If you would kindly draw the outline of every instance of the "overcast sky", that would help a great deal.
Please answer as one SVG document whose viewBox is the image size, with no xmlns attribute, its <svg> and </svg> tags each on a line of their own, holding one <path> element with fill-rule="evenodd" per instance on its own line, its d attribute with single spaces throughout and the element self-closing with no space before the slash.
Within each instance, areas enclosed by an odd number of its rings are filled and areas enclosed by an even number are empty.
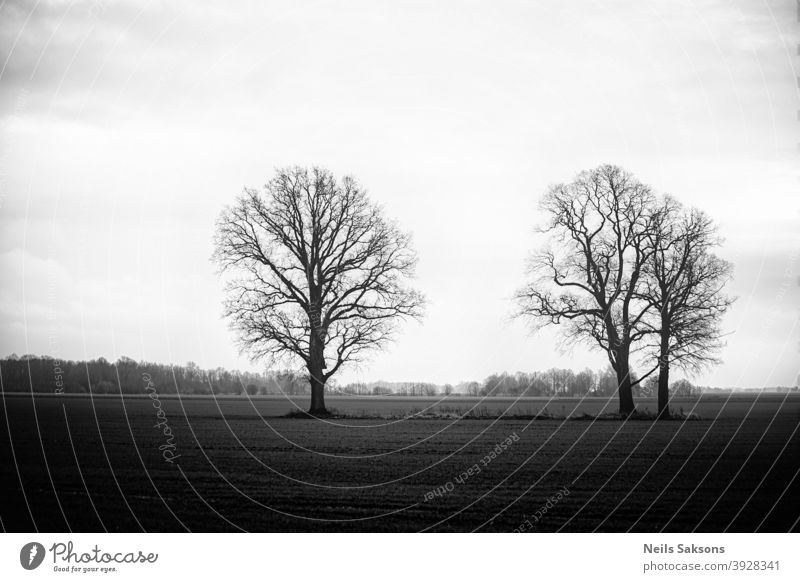
<svg viewBox="0 0 800 582">
<path fill-rule="evenodd" d="M 695 380 L 708 386 L 796 385 L 800 363 L 800 196 L 796 5 L 788 0 L 683 2 L 284 2 L 199 3 L 94 0 L 89 2 L 3 2 L 0 15 L 0 354 L 44 353 L 73 359 L 102 356 L 254 369 L 236 350 L 221 313 L 222 288 L 210 258 L 215 217 L 246 186 L 262 186 L 278 166 L 316 164 L 357 177 L 375 199 L 413 235 L 420 259 L 416 284 L 430 299 L 425 320 L 404 325 L 398 341 L 359 370 L 348 370 L 341 379 L 425 380 L 444 383 L 483 378 L 492 372 L 606 365 L 598 352 L 559 352 L 556 333 L 528 334 L 521 323 L 509 321 L 512 292 L 523 283 L 525 258 L 536 245 L 537 201 L 550 183 L 569 180 L 579 171 L 606 162 L 621 164 L 649 184 L 713 215 L 727 241 L 720 252 L 736 266 L 730 292 L 740 297 L 724 322 L 730 334 L 721 365 Z"/>
</svg>

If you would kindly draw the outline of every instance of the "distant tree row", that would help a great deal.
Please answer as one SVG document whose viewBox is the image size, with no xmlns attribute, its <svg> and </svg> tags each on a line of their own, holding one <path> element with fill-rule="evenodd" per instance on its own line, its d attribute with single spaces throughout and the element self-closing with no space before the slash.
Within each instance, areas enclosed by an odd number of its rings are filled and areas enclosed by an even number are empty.
<svg viewBox="0 0 800 582">
<path fill-rule="evenodd" d="M 616 395 L 618 387 L 615 372 L 610 366 L 602 370 L 594 371 L 588 368 L 578 372 L 568 369 L 553 368 L 542 372 L 518 372 L 512 375 L 507 372 L 492 374 L 482 382 L 475 381 L 441 385 L 420 382 L 394 383 L 382 382 L 360 383 L 351 383 L 335 389 L 337 393 L 358 395 L 435 396 L 458 394 L 480 397 L 488 396 L 563 397 L 595 397 Z M 636 397 L 655 397 L 657 393 L 657 378 L 652 376 L 644 382 L 637 383 L 633 390 Z M 680 379 L 670 386 L 675 396 L 689 396 L 699 393 L 698 389 L 685 379 Z"/>
<path fill-rule="evenodd" d="M 578 372 L 568 369 L 552 368 L 546 371 L 529 373 L 519 372 L 513 375 L 506 373 L 492 374 L 481 383 L 474 382 L 467 384 L 465 393 L 477 396 L 500 396 L 591 397 L 612 396 L 616 395 L 618 388 L 616 373 L 610 366 L 602 370 L 594 371 L 588 368 Z M 636 397 L 654 397 L 657 393 L 657 382 L 650 380 L 635 386 L 634 393 Z M 672 384 L 672 388 L 676 396 L 689 396 L 700 392 L 684 378 Z"/>
<path fill-rule="evenodd" d="M 104 358 L 87 361 L 76 361 L 62 360 L 46 356 L 27 355 L 20 357 L 13 355 L 0 360 L 0 374 L 2 378 L 2 390 L 6 392 L 24 392 L 51 393 L 136 394 L 143 393 L 146 383 L 141 376 L 147 373 L 160 394 L 277 394 L 301 395 L 309 393 L 308 377 L 289 371 L 276 371 L 261 373 L 230 371 L 223 368 L 204 370 L 191 361 L 184 366 L 135 361 L 124 356 L 115 362 L 110 362 Z"/>
<path fill-rule="evenodd" d="M 333 391 L 337 393 L 357 395 L 386 395 L 409 396 L 435 396 L 446 392 L 446 388 L 433 383 L 421 382 L 397 382 L 387 383 L 375 382 L 367 383 L 362 382 L 358 383 L 350 383 L 340 387 L 334 387 Z"/>
<path fill-rule="evenodd" d="M 191 361 L 182 366 L 147 362 L 138 362 L 123 356 L 114 363 L 102 358 L 88 361 L 68 361 L 45 356 L 25 355 L 20 357 L 14 354 L 0 360 L 2 387 L 5 392 L 67 393 L 74 394 L 143 394 L 147 383 L 142 377 L 146 373 L 160 394 L 209 395 L 308 395 L 310 387 L 307 376 L 289 370 L 273 371 L 262 373 L 230 371 L 220 367 L 206 370 Z M 460 394 L 475 396 L 613 396 L 617 391 L 616 375 L 610 367 L 599 371 L 587 369 L 577 372 L 567 369 L 554 368 L 541 372 L 496 373 L 491 375 L 482 382 L 463 382 L 457 385 L 420 382 L 363 382 L 331 387 L 334 393 L 351 395 L 427 397 Z M 656 396 L 657 380 L 652 377 L 635 388 L 636 396 L 647 397 Z M 687 396 L 698 391 L 684 379 L 671 385 L 675 396 Z"/>
</svg>

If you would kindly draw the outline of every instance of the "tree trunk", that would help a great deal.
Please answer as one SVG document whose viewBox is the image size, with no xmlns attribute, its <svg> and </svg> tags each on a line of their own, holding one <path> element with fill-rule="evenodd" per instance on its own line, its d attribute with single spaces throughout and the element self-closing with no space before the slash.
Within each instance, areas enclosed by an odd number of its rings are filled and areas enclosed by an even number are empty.
<svg viewBox="0 0 800 582">
<path fill-rule="evenodd" d="M 616 362 L 616 369 L 619 399 L 619 413 L 627 417 L 635 411 L 635 407 L 632 394 L 631 378 L 629 367 L 629 357 L 626 349 L 618 351 Z"/>
<path fill-rule="evenodd" d="M 624 416 L 628 416 L 635 411 L 635 407 L 632 394 L 632 389 L 630 375 L 629 371 L 624 371 L 621 378 L 618 372 L 619 410 L 619 413 Z"/>
<path fill-rule="evenodd" d="M 310 371 L 311 375 L 310 381 L 311 387 L 311 402 L 309 412 L 312 415 L 323 415 L 327 414 L 324 401 L 324 391 L 325 385 L 321 378 Z"/>
<path fill-rule="evenodd" d="M 311 389 L 311 402 L 309 412 L 312 416 L 329 414 L 325 407 L 324 398 L 324 391 L 325 385 L 324 370 L 325 366 L 324 357 L 324 343 L 317 333 L 312 331 L 309 344 L 310 349 L 308 367 Z"/>
<path fill-rule="evenodd" d="M 660 366 L 658 382 L 658 419 L 668 419 L 671 415 L 669 405 L 669 363 L 663 364 L 663 362 Z"/>
<path fill-rule="evenodd" d="M 610 315 L 610 309 L 607 309 L 605 318 L 607 338 L 609 346 L 616 347 L 615 351 L 609 351 L 609 359 L 617 377 L 617 383 L 619 399 L 619 413 L 626 417 L 635 411 L 635 406 L 633 401 L 631 381 L 629 366 L 629 354 L 630 346 L 626 336 L 620 338 L 617 333 Z"/>
<path fill-rule="evenodd" d="M 658 419 L 666 419 L 670 417 L 669 402 L 669 349 L 670 329 L 669 322 L 662 319 L 661 339 L 659 363 L 658 392 Z"/>
</svg>

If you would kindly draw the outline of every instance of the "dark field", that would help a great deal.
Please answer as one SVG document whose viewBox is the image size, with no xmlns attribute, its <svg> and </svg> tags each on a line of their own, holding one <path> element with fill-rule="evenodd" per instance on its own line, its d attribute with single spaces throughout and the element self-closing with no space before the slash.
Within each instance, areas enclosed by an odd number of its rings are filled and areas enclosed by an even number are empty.
<svg viewBox="0 0 800 582">
<path fill-rule="evenodd" d="M 800 398 L 796 393 L 705 397 L 674 402 L 673 408 L 696 413 L 702 419 L 684 422 L 478 419 L 314 420 L 279 418 L 294 407 L 283 398 L 162 398 L 167 423 L 156 429 L 157 411 L 148 397 L 41 396 L 0 395 L 0 459 L 3 493 L 0 518 L 6 531 L 221 531 L 512 531 L 523 526 L 530 531 L 797 531 L 800 512 L 800 436 Z M 546 410 L 556 416 L 616 410 L 616 402 L 599 399 L 446 399 L 329 397 L 328 407 L 352 414 L 399 416 L 409 412 L 463 413 L 473 408 L 481 414 L 531 414 Z M 161 429 L 168 425 L 174 434 L 174 462 L 167 462 L 161 453 L 168 441 Z M 655 402 L 639 400 L 639 409 L 655 410 Z M 493 454 L 497 443 L 508 443 Z"/>
</svg>

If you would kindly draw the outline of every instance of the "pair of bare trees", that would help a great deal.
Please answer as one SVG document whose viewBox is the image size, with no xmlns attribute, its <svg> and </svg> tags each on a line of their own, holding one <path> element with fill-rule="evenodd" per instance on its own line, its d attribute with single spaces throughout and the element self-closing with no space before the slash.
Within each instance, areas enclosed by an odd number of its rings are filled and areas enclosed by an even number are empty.
<svg viewBox="0 0 800 582">
<path fill-rule="evenodd" d="M 673 363 L 696 370 L 713 361 L 713 354 L 720 341 L 719 320 L 731 301 L 720 292 L 731 267 L 710 252 L 717 243 L 712 222 L 699 211 L 685 211 L 675 199 L 656 197 L 650 189 L 616 166 L 603 166 L 580 174 L 572 183 L 552 186 L 541 204 L 550 220 L 545 230 L 552 235 L 551 244 L 533 258 L 531 269 L 533 279 L 518 295 L 520 314 L 538 325 L 567 323 L 567 338 L 588 341 L 606 352 L 618 380 L 621 413 L 633 412 L 632 385 L 659 371 L 659 408 L 667 415 L 669 369 Z M 255 358 L 291 356 L 305 363 L 311 386 L 311 415 L 325 414 L 324 385 L 346 363 L 358 360 L 365 350 L 383 346 L 391 337 L 399 319 L 420 316 L 424 298 L 408 285 L 417 260 L 408 235 L 388 220 L 352 177 L 337 181 L 328 170 L 296 168 L 280 169 L 262 193 L 247 188 L 234 204 L 223 211 L 218 221 L 214 257 L 222 269 L 239 275 L 229 281 L 225 310 L 242 348 Z M 631 363 L 641 351 L 656 361 L 650 372 L 636 379 L 631 378 Z"/>
<path fill-rule="evenodd" d="M 683 208 L 675 198 L 656 196 L 652 189 L 618 166 L 606 165 L 580 173 L 571 183 L 552 185 L 540 204 L 549 221 L 542 230 L 550 235 L 548 243 L 530 259 L 530 282 L 517 293 L 519 313 L 536 327 L 563 324 L 567 342 L 584 342 L 605 352 L 617 377 L 620 413 L 626 416 L 635 410 L 632 387 L 657 372 L 659 417 L 669 416 L 669 372 L 673 365 L 695 372 L 716 361 L 715 354 L 721 344 L 720 319 L 733 301 L 722 292 L 731 272 L 731 266 L 711 252 L 720 243 L 712 221 L 701 211 Z M 649 369 L 640 376 L 631 374 L 633 361 L 642 360 Z"/>
</svg>

